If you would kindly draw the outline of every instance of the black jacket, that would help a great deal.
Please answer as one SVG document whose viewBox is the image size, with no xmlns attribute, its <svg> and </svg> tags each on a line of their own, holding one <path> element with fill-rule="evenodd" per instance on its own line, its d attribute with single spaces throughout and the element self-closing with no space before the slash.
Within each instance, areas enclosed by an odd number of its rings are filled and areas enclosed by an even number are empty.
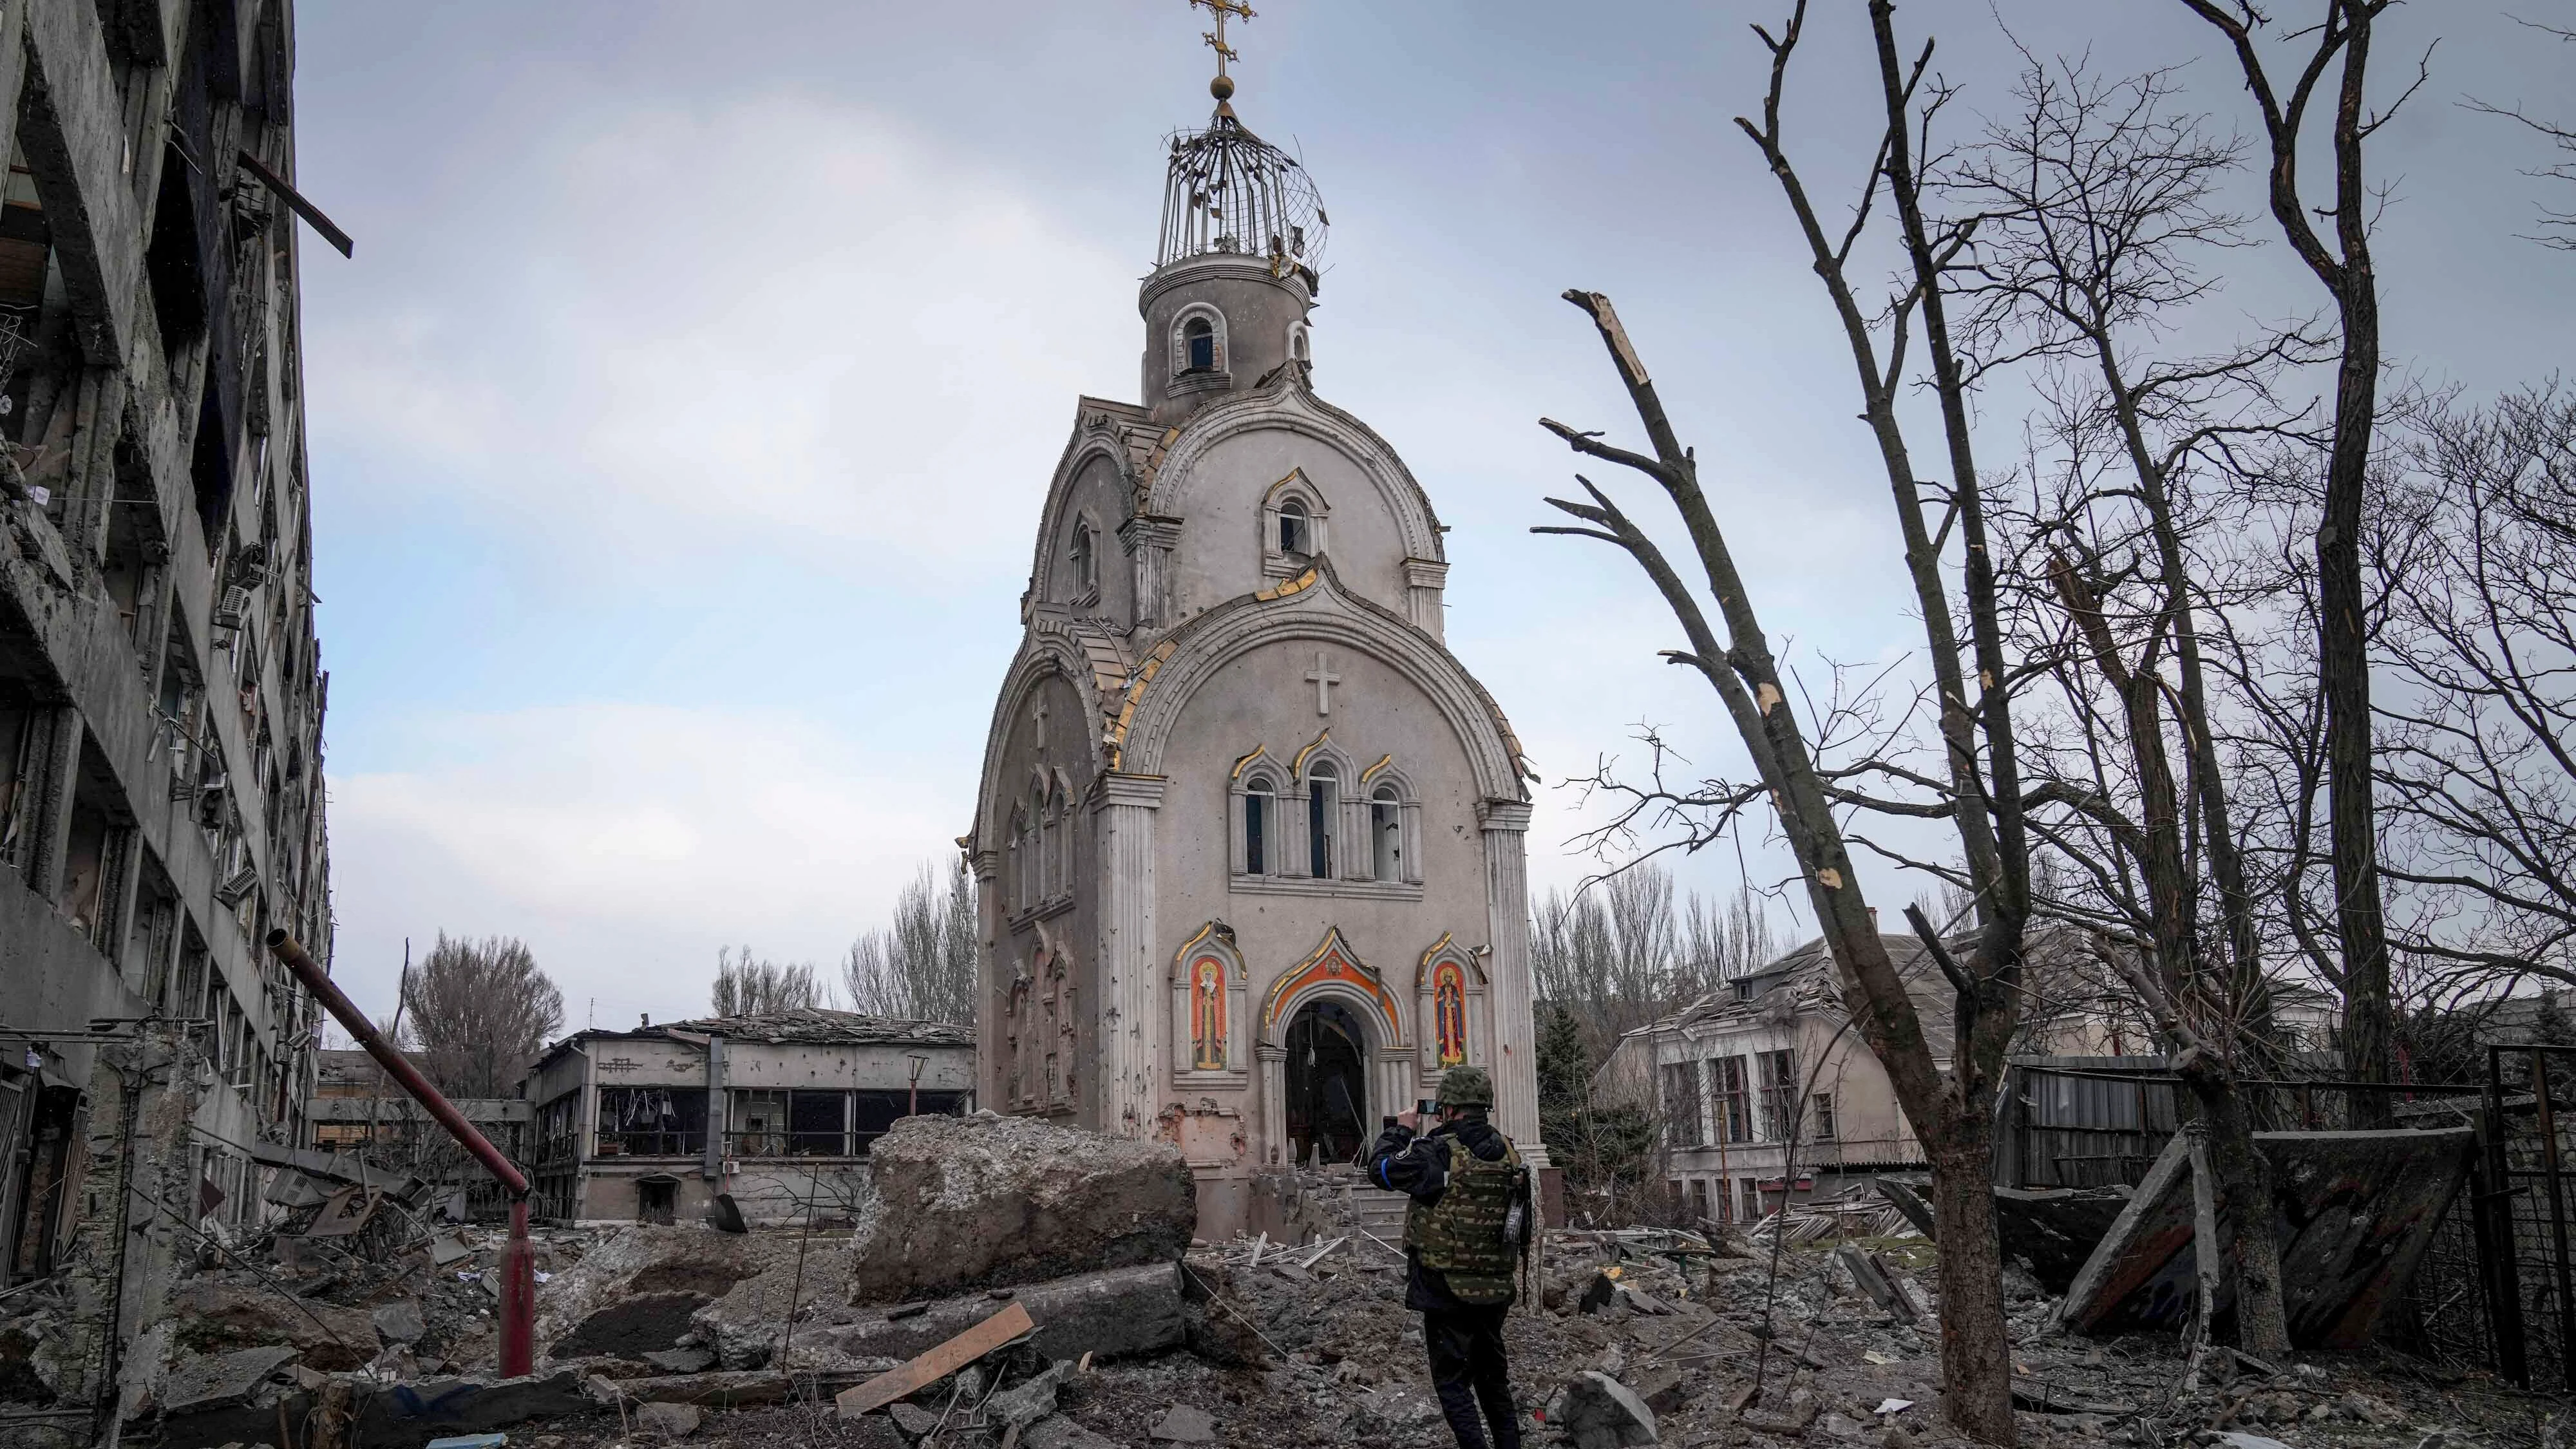
<svg viewBox="0 0 2576 1449">
<path fill-rule="evenodd" d="M 1447 1152 L 1440 1139 L 1454 1135 L 1477 1159 L 1499 1162 L 1509 1149 L 1508 1139 L 1484 1120 L 1472 1117 L 1438 1125 L 1421 1136 L 1399 1125 L 1387 1126 L 1371 1149 L 1366 1176 L 1373 1186 L 1404 1193 L 1425 1206 L 1436 1204 L 1447 1187 Z M 1442 1272 L 1423 1266 L 1414 1250 L 1407 1245 L 1408 1276 L 1407 1307 L 1418 1311 L 1447 1314 L 1500 1313 L 1503 1307 L 1462 1304 L 1450 1291 Z"/>
</svg>

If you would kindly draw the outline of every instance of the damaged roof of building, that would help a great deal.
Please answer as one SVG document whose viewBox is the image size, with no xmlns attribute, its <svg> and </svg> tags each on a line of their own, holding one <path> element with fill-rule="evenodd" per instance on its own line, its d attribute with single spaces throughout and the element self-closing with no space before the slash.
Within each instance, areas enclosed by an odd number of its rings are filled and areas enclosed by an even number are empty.
<svg viewBox="0 0 2576 1449">
<path fill-rule="evenodd" d="M 910 1045 L 972 1047 L 976 1042 L 973 1028 L 952 1023 L 881 1016 L 817 1007 L 809 1007 L 653 1024 L 630 1030 L 590 1029 L 572 1034 L 557 1046 L 581 1039 L 676 1040 L 721 1036 L 729 1040 L 818 1045 Z"/>
</svg>

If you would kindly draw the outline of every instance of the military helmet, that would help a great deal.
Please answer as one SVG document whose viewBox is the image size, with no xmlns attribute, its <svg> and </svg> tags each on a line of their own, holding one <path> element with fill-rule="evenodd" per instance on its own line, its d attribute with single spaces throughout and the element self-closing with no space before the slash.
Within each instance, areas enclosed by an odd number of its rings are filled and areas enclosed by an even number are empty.
<svg viewBox="0 0 2576 1449">
<path fill-rule="evenodd" d="M 1490 1074 L 1483 1068 L 1470 1065 L 1462 1065 L 1448 1070 L 1441 1079 L 1437 1100 L 1443 1107 L 1483 1107 L 1489 1109 L 1494 1105 L 1494 1087 Z"/>
</svg>

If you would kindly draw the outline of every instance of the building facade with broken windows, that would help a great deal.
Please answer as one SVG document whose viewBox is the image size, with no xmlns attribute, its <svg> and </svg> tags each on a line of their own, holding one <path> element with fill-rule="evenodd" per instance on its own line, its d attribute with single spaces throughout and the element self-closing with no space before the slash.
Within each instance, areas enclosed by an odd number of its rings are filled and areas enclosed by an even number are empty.
<svg viewBox="0 0 2576 1449">
<path fill-rule="evenodd" d="M 441 1195 L 461 1190 L 472 1216 L 481 1221 L 506 1217 L 508 1198 L 491 1174 L 363 1049 L 325 1049 L 316 1052 L 312 1091 L 304 1105 L 309 1147 L 325 1152 L 350 1154 L 372 1167 L 420 1180 Z M 527 1160 L 532 1103 L 515 1096 L 503 1098 L 448 1097 L 449 1103 L 502 1152 L 518 1162 Z M 405 1054 L 417 1068 L 424 1065 L 420 1053 Z"/>
<path fill-rule="evenodd" d="M 1111 1133 L 1173 1139 L 1199 1174 L 1204 1230 L 1217 1237 L 1244 1222 L 1251 1175 L 1291 1160 L 1353 1161 L 1385 1117 L 1432 1093 L 1445 1068 L 1474 1062 L 1495 1075 L 1498 1123 L 1539 1162 L 1523 837 L 1531 814 L 1519 744 L 1493 699 L 1444 643 L 1445 532 L 1426 493 L 1384 438 L 1316 393 L 1315 310 L 1326 219 L 1302 165 L 1248 131 L 1221 92 L 1208 125 L 1172 138 L 1160 245 L 1139 297 L 1144 337 L 1138 401 L 1080 398 L 1039 519 L 1018 647 L 991 716 L 976 813 L 965 841 L 981 886 L 980 1091 L 992 1107 Z"/>
<path fill-rule="evenodd" d="M 321 764 L 325 691 L 313 616 L 292 132 L 293 10 L 282 0 L 13 0 L 0 6 L 0 149 L 10 160 L 0 199 L 0 1236 L 0 1286 L 56 1279 L 79 1307 L 51 1337 L 64 1396 L 91 1393 L 159 1289 L 168 1262 L 209 1226 L 255 1219 L 264 1181 L 247 1148 L 298 1141 L 316 1009 L 258 946 L 264 930 L 283 926 L 328 959 L 331 923 Z"/>
<path fill-rule="evenodd" d="M 527 1153 L 538 1216 L 565 1223 L 676 1222 L 704 1219 L 719 1194 L 729 1195 L 752 1222 L 847 1218 L 857 1204 L 870 1145 L 898 1118 L 916 1113 L 958 1115 L 974 1108 L 974 1036 L 964 1027 L 809 1008 L 572 1034 L 549 1047 L 536 1063 L 524 1094 L 532 1109 Z"/>
</svg>

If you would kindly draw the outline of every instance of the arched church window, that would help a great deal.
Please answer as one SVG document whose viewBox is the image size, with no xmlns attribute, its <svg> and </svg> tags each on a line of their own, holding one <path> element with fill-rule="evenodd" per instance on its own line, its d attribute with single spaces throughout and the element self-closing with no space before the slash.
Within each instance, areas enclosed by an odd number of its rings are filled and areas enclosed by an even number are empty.
<svg viewBox="0 0 2576 1449">
<path fill-rule="evenodd" d="M 1027 848 L 1028 822 L 1024 813 L 1015 806 L 1011 816 L 1006 845 L 1006 898 L 1014 911 L 1028 904 L 1030 867 Z"/>
<path fill-rule="evenodd" d="M 1246 785 L 1244 820 L 1246 873 L 1255 876 L 1268 873 L 1269 845 L 1275 825 L 1275 788 L 1268 776 L 1255 776 Z"/>
<path fill-rule="evenodd" d="M 1053 858 L 1049 866 L 1049 876 L 1053 889 L 1058 893 L 1069 892 L 1073 878 L 1073 821 L 1069 802 L 1062 785 L 1058 784 L 1051 790 L 1049 819 L 1054 836 Z"/>
<path fill-rule="evenodd" d="M 1291 498 L 1281 502 L 1278 514 L 1279 550 L 1287 554 L 1305 554 L 1311 552 L 1312 527 L 1309 512 L 1303 500 Z"/>
<path fill-rule="evenodd" d="M 1311 362 L 1309 335 L 1308 329 L 1301 324 L 1292 329 L 1290 340 L 1290 351 L 1292 358 L 1300 362 Z"/>
<path fill-rule="evenodd" d="M 1183 329 L 1187 372 L 1213 372 L 1217 366 L 1217 345 L 1213 324 L 1207 317 L 1197 316 L 1188 320 Z"/>
<path fill-rule="evenodd" d="M 1310 875 L 1321 880 L 1333 876 L 1332 825 L 1336 818 L 1338 801 L 1338 777 L 1331 762 L 1317 762 L 1308 778 L 1308 821 Z"/>
<path fill-rule="evenodd" d="M 1069 555 L 1074 593 L 1078 596 L 1091 594 L 1097 587 L 1096 551 L 1093 532 L 1088 521 L 1076 521 L 1069 549 Z"/>
<path fill-rule="evenodd" d="M 1385 883 L 1402 880 L 1401 867 L 1402 822 L 1400 797 L 1392 784 L 1377 787 L 1370 800 L 1369 813 L 1372 865 L 1371 878 Z"/>
<path fill-rule="evenodd" d="M 1055 822 L 1047 814 L 1044 796 L 1033 786 L 1028 808 L 1032 834 L 1023 858 L 1028 862 L 1030 879 L 1027 904 L 1035 905 L 1048 897 L 1053 884 L 1049 877 L 1049 857 Z"/>
</svg>

